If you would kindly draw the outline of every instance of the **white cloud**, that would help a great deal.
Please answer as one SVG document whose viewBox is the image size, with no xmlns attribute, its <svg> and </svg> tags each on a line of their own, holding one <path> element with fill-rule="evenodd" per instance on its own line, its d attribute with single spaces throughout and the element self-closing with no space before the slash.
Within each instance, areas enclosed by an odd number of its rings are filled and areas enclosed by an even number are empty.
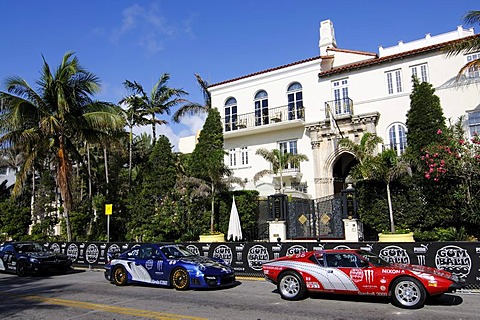
<svg viewBox="0 0 480 320">
<path fill-rule="evenodd" d="M 133 36 L 137 45 L 145 49 L 148 53 L 153 54 L 163 50 L 163 42 L 165 38 L 174 36 L 177 28 L 169 24 L 156 3 L 152 3 L 148 7 L 135 4 L 123 10 L 122 13 L 121 24 L 110 32 L 110 41 L 114 42 L 125 41 L 126 36 Z"/>
<path fill-rule="evenodd" d="M 184 137 L 193 136 L 197 134 L 202 128 L 205 121 L 205 116 L 187 116 L 182 119 L 181 124 L 176 126 L 168 125 L 156 125 L 156 131 L 157 137 L 160 135 L 165 135 L 169 139 L 174 151 L 178 151 L 179 142 L 180 138 Z M 134 127 L 133 132 L 135 136 L 145 133 L 151 136 L 152 134 L 151 126 L 144 126 L 140 127 Z"/>
</svg>

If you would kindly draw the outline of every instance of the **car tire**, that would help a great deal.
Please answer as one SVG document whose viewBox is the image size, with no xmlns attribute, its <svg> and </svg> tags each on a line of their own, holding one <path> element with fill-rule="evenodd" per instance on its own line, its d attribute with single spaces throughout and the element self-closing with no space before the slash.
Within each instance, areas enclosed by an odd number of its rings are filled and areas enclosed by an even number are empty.
<svg viewBox="0 0 480 320">
<path fill-rule="evenodd" d="M 16 268 L 16 274 L 20 277 L 24 277 L 27 273 L 27 267 L 28 269 L 27 263 L 23 260 L 19 260 L 21 261 L 17 261 Z"/>
<path fill-rule="evenodd" d="M 292 271 L 288 271 L 281 274 L 277 286 L 279 292 L 282 298 L 286 300 L 299 300 L 305 297 L 306 293 L 306 287 L 304 282 L 301 276 L 296 272 Z"/>
<path fill-rule="evenodd" d="M 172 273 L 171 282 L 173 287 L 177 290 L 187 290 L 189 287 L 190 282 L 188 272 L 183 268 L 176 268 Z"/>
<path fill-rule="evenodd" d="M 426 299 L 426 291 L 424 287 L 421 282 L 414 278 L 410 277 L 400 277 L 395 280 L 392 284 L 391 289 L 392 290 L 391 295 L 394 304 L 399 307 L 407 309 L 417 309 L 423 307 Z"/>
<path fill-rule="evenodd" d="M 112 279 L 115 285 L 119 286 L 123 286 L 127 284 L 128 277 L 125 268 L 122 266 L 116 266 L 113 270 L 112 275 Z"/>
</svg>

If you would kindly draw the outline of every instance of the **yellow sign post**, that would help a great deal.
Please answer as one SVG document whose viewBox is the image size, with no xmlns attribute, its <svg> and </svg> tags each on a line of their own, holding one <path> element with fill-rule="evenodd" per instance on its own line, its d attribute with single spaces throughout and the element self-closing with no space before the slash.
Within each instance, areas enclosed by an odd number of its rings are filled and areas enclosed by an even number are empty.
<svg viewBox="0 0 480 320">
<path fill-rule="evenodd" d="M 107 242 L 109 242 L 109 232 L 110 216 L 112 215 L 113 205 L 111 204 L 105 204 L 105 215 L 107 215 Z"/>
</svg>

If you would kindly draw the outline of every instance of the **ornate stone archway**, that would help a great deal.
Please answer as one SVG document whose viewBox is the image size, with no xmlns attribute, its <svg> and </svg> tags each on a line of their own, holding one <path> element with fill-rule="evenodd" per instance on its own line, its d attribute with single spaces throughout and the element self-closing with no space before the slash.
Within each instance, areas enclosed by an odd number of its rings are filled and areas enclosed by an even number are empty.
<svg viewBox="0 0 480 320">
<path fill-rule="evenodd" d="M 310 138 L 313 151 L 314 175 L 315 192 L 312 197 L 319 198 L 334 194 L 339 187 L 334 187 L 335 182 L 334 169 L 338 172 L 339 168 L 334 166 L 341 166 L 344 173 L 348 164 L 338 164 L 342 159 L 346 159 L 346 150 L 338 146 L 340 139 L 347 138 L 359 142 L 365 132 L 376 133 L 376 127 L 380 114 L 377 112 L 358 115 L 347 115 L 332 119 L 328 118 L 319 122 L 310 124 L 306 126 L 306 133 Z"/>
</svg>

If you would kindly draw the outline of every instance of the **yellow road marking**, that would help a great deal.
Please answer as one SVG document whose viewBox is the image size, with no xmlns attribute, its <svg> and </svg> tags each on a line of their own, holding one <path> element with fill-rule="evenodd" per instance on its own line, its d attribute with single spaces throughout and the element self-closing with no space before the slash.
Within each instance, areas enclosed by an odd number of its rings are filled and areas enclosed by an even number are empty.
<svg viewBox="0 0 480 320">
<path fill-rule="evenodd" d="M 133 316 L 164 320 L 180 320 L 184 319 L 193 320 L 209 320 L 205 318 L 191 316 L 175 314 L 131 308 L 126 308 L 86 302 L 53 298 L 31 295 L 19 295 L 7 292 L 0 292 L 0 295 L 6 295 L 29 301 L 34 301 L 49 304 L 64 306 L 68 307 L 84 309 L 107 312 Z"/>
</svg>

